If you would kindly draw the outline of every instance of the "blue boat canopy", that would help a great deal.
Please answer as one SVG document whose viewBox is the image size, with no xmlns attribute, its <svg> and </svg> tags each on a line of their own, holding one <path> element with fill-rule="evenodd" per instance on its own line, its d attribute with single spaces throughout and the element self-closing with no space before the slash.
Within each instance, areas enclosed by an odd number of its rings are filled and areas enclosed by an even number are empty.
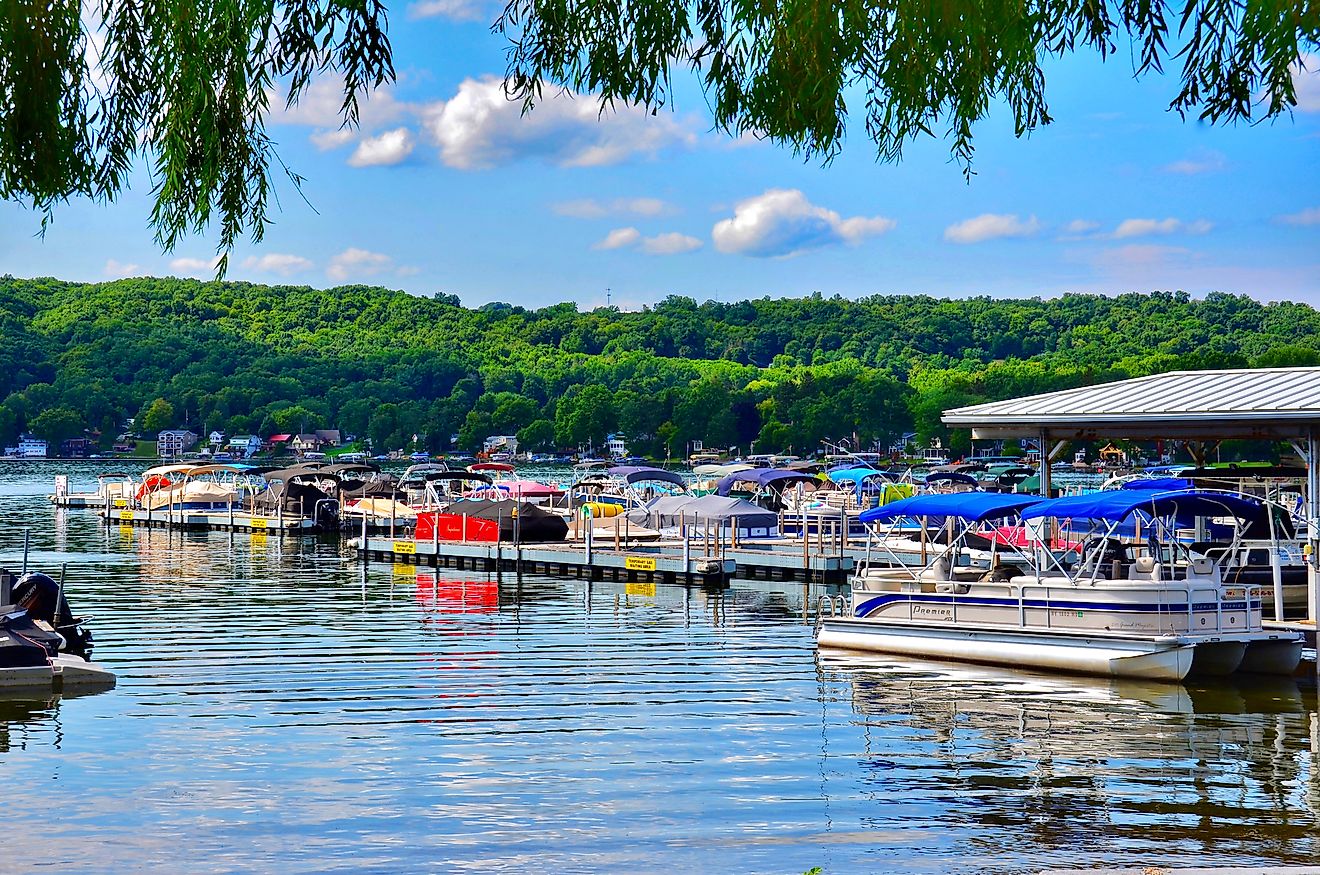
<svg viewBox="0 0 1320 875">
<path fill-rule="evenodd" d="M 827 475 L 834 483 L 847 483 L 856 485 L 870 478 L 883 478 L 888 479 L 892 476 L 887 472 L 872 468 L 853 467 L 841 470 L 831 470 Z"/>
<path fill-rule="evenodd" d="M 976 478 L 966 473 L 951 471 L 940 471 L 928 474 L 925 479 L 926 484 L 934 484 L 943 482 L 948 483 L 957 483 L 969 485 L 974 485 L 977 483 Z"/>
<path fill-rule="evenodd" d="M 687 484 L 682 476 L 674 472 L 650 466 L 616 466 L 606 469 L 609 475 L 623 478 L 626 483 L 630 485 L 640 482 L 654 481 L 670 483 L 684 488 Z"/>
<path fill-rule="evenodd" d="M 1117 522 L 1138 511 L 1152 517 L 1176 515 L 1182 520 L 1211 516 L 1231 516 L 1249 520 L 1259 515 L 1261 506 L 1259 501 L 1234 494 L 1191 490 L 1153 493 L 1141 490 L 1111 490 L 1042 501 L 1021 512 L 1024 519 L 1050 517 L 1058 519 L 1085 519 Z"/>
<path fill-rule="evenodd" d="M 782 489 L 793 483 L 820 483 L 815 476 L 782 469 L 757 468 L 733 473 L 718 481 L 716 491 L 718 495 L 727 496 L 734 485 L 740 482 L 749 482 L 761 487 L 773 487 Z"/>
<path fill-rule="evenodd" d="M 1121 489 L 1135 491 L 1166 491 L 1185 490 L 1193 487 L 1193 483 L 1187 479 L 1175 477 L 1149 477 L 1130 480 L 1121 484 Z"/>
<path fill-rule="evenodd" d="M 893 521 L 899 519 L 937 516 L 942 517 L 958 517 L 972 522 L 1011 516 L 1018 513 L 1024 508 L 1042 501 L 1039 496 L 1005 493 L 975 492 L 919 495 L 900 500 L 862 512 L 858 518 L 864 523 Z"/>
</svg>

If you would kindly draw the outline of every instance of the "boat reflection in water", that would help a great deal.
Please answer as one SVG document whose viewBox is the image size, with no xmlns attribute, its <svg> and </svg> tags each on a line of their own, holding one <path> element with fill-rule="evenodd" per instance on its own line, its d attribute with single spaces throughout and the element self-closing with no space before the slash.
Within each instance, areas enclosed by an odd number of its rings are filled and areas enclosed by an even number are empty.
<svg viewBox="0 0 1320 875">
<path fill-rule="evenodd" d="M 997 859 L 1030 857 L 1037 870 L 1100 865 L 1206 865 L 1210 862 L 1311 863 L 1320 855 L 1320 735 L 1315 688 L 1283 677 L 1210 679 L 1187 686 L 1137 680 L 1035 675 L 1018 671 L 821 650 L 819 665 L 823 689 L 846 682 L 862 737 L 856 765 L 831 766 L 828 760 L 851 756 L 824 746 L 822 775 L 856 773 L 868 816 L 877 828 L 895 829 L 901 824 L 963 833 L 971 825 L 987 844 L 968 850 L 967 866 L 981 853 L 989 870 Z"/>
</svg>

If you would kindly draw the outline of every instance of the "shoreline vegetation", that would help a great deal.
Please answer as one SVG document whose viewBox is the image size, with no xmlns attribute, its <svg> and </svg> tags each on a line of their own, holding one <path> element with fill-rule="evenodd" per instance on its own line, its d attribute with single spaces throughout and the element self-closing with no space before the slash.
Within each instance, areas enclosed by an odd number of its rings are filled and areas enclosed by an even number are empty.
<svg viewBox="0 0 1320 875">
<path fill-rule="evenodd" d="M 373 448 L 473 452 L 488 435 L 515 434 L 526 451 L 602 446 L 607 433 L 625 434 L 630 452 L 655 458 L 685 457 L 691 441 L 761 453 L 814 452 L 824 439 L 846 439 L 853 449 L 886 446 L 911 431 L 920 443 L 937 437 L 956 455 L 966 450 L 967 434 L 946 432 L 938 418 L 946 408 L 1173 370 L 1320 364 L 1320 313 L 1307 305 L 1216 293 L 1197 299 L 1180 291 L 1006 299 L 909 296 L 766 298 L 726 303 L 671 296 L 637 312 L 605 307 L 583 312 L 569 302 L 533 310 L 498 302 L 465 309 L 453 295 L 426 297 L 356 284 L 331 289 L 145 277 L 93 284 L 5 276 L 0 280 L 0 438 L 10 446 L 22 431 L 57 442 L 98 429 L 106 447 L 133 417 L 140 432 L 172 427 L 264 436 L 329 427 L 370 439 Z"/>
</svg>

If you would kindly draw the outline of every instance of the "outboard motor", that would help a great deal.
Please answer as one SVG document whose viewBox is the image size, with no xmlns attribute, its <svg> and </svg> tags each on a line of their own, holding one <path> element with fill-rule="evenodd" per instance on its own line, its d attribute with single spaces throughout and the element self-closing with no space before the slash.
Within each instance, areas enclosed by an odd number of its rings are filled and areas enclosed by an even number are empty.
<svg viewBox="0 0 1320 875">
<path fill-rule="evenodd" d="M 0 610 L 0 668 L 36 667 L 49 664 L 49 658 L 58 654 L 60 647 L 64 642 L 61 636 L 40 626 L 24 611 L 13 605 Z"/>
<path fill-rule="evenodd" d="M 84 619 L 74 617 L 67 601 L 56 582 L 49 576 L 37 571 L 22 576 L 13 586 L 12 597 L 15 605 L 24 609 L 30 618 L 46 623 L 65 640 L 63 651 L 89 660 L 93 645 L 91 632 L 83 628 Z"/>
<path fill-rule="evenodd" d="M 316 527 L 323 531 L 332 531 L 339 527 L 339 505 L 337 500 L 323 498 L 316 502 L 313 517 Z"/>
</svg>

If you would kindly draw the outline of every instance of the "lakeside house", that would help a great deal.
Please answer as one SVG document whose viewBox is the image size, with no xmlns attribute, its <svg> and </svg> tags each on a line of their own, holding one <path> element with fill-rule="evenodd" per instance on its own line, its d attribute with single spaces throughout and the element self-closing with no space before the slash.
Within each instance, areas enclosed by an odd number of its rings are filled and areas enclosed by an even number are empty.
<svg viewBox="0 0 1320 875">
<path fill-rule="evenodd" d="M 174 458 L 180 456 L 197 444 L 200 436 L 186 429 L 168 429 L 158 433 L 157 444 L 157 455 L 161 458 Z"/>
<path fill-rule="evenodd" d="M 607 436 L 605 446 L 607 454 L 612 458 L 623 458 L 628 456 L 624 434 L 619 433 L 612 433 Z"/>
<path fill-rule="evenodd" d="M 24 432 L 19 437 L 19 442 L 12 455 L 22 458 L 46 458 L 48 454 L 48 444 L 46 440 Z"/>
<path fill-rule="evenodd" d="M 515 435 L 492 435 L 484 439 L 482 453 L 489 457 L 493 454 L 506 453 L 511 457 L 515 456 L 518 451 L 518 441 Z"/>
<path fill-rule="evenodd" d="M 59 451 L 60 457 L 73 459 L 78 458 L 86 458 L 96 451 L 99 441 L 99 434 L 97 438 L 86 436 L 67 439 L 61 442 Z"/>
<path fill-rule="evenodd" d="M 235 458 L 248 458 L 259 452 L 262 448 L 262 440 L 256 435 L 236 435 L 229 439 L 226 448 Z"/>
</svg>

